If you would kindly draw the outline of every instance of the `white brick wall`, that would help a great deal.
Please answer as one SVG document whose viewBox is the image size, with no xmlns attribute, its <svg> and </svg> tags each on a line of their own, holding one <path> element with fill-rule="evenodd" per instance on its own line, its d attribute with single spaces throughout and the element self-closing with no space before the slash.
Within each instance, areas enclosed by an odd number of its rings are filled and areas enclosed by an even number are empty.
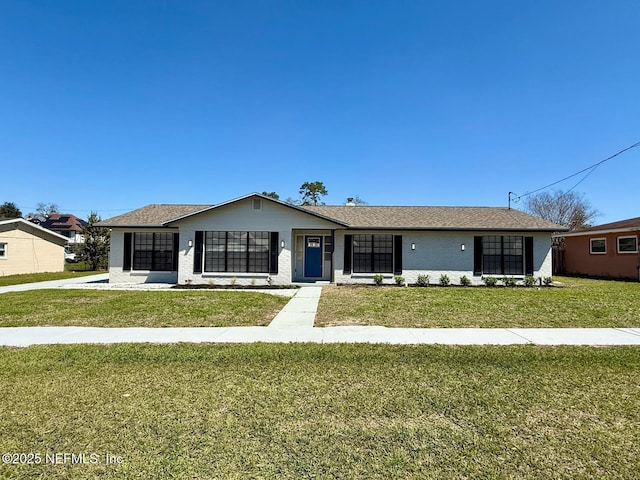
<svg viewBox="0 0 640 480">
<path fill-rule="evenodd" d="M 178 277 L 177 272 L 159 272 L 137 271 L 123 271 L 124 249 L 124 233 L 135 231 L 134 229 L 117 229 L 113 228 L 111 234 L 111 238 L 109 260 L 109 283 L 177 283 Z M 152 230 L 148 229 L 140 230 L 137 231 L 166 233 L 178 231 L 175 229 L 170 229 Z"/>
<path fill-rule="evenodd" d="M 482 278 L 478 276 L 473 277 L 474 255 L 474 236 L 486 234 L 486 232 L 434 232 L 405 231 L 395 233 L 402 234 L 403 254 L 403 271 L 401 276 L 405 278 L 405 283 L 416 283 L 418 275 L 429 275 L 429 283 L 438 284 L 440 276 L 444 274 L 448 276 L 452 284 L 460 284 L 460 278 L 466 275 L 474 285 L 483 285 Z M 534 236 L 534 277 L 540 277 L 551 276 L 551 239 L 549 233 L 527 233 L 526 236 Z M 373 274 L 343 274 L 344 250 L 344 239 L 345 231 L 336 231 L 336 247 L 334 258 L 335 283 L 373 283 Z M 384 283 L 394 283 L 394 274 L 385 274 Z M 520 233 L 506 232 L 491 232 L 492 235 L 520 235 Z M 355 232 L 349 230 L 348 234 L 359 233 L 371 234 L 382 233 L 379 231 L 363 231 Z M 412 242 L 416 246 L 415 250 L 411 250 Z M 465 251 L 461 249 L 461 244 L 465 244 Z"/>
</svg>

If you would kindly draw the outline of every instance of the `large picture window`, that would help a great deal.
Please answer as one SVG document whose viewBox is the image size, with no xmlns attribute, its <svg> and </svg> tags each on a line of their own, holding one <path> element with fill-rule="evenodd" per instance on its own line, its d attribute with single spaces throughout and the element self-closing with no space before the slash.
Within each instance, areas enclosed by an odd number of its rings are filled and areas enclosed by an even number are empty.
<svg viewBox="0 0 640 480">
<path fill-rule="evenodd" d="M 393 235 L 387 234 L 358 234 L 353 236 L 353 273 L 393 273 Z"/>
<path fill-rule="evenodd" d="M 172 271 L 174 267 L 174 233 L 157 233 L 137 232 L 133 234 L 133 269 L 138 270 L 161 271 Z"/>
<path fill-rule="evenodd" d="M 210 272 L 269 273 L 270 261 L 270 232 L 213 231 L 204 233 L 204 272 Z"/>
<path fill-rule="evenodd" d="M 524 248 L 522 236 L 482 236 L 482 273 L 487 274 L 514 275 L 520 275 L 524 274 Z"/>
</svg>

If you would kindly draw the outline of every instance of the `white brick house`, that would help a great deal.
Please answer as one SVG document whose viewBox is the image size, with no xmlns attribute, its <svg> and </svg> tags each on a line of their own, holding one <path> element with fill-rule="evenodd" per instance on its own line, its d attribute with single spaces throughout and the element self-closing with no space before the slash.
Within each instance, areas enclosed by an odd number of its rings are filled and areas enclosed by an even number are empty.
<svg viewBox="0 0 640 480">
<path fill-rule="evenodd" d="M 270 284 L 283 285 L 299 282 L 372 283 L 373 275 L 382 274 L 390 284 L 396 275 L 403 276 L 407 283 L 414 283 L 419 275 L 429 275 L 432 282 L 437 282 L 441 274 L 448 274 L 453 284 L 466 275 L 475 284 L 480 284 L 483 276 L 523 278 L 528 275 L 539 277 L 551 276 L 551 234 L 564 228 L 516 210 L 498 207 L 399 207 L 347 206 L 293 206 L 256 193 L 216 205 L 150 205 L 99 223 L 112 229 L 109 273 L 111 283 L 136 283 L 155 282 L 205 284 Z"/>
</svg>

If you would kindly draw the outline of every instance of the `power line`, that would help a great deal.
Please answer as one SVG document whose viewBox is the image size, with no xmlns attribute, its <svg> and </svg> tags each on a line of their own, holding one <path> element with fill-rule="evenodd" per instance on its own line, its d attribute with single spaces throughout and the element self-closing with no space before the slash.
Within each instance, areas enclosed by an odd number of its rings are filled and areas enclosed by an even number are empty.
<svg viewBox="0 0 640 480">
<path fill-rule="evenodd" d="M 518 201 L 523 198 L 555 185 L 556 185 L 585 172 L 589 172 L 568 191 L 570 191 L 577 187 L 581 183 L 599 166 L 604 163 L 618 156 L 627 151 L 640 145 L 640 141 L 630 146 L 625 148 L 610 156 L 596 163 L 573 174 L 545 186 L 519 196 L 514 200 Z"/>
</svg>

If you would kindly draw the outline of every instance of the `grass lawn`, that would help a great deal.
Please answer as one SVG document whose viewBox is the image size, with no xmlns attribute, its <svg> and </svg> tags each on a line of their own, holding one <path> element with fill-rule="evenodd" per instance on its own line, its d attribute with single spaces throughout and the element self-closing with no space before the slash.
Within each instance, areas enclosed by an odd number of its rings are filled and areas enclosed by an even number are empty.
<svg viewBox="0 0 640 480">
<path fill-rule="evenodd" d="M 110 291 L 71 289 L 53 289 L 5 293 L 0 296 L 0 327 L 31 326 L 87 326 L 110 327 L 179 327 L 267 325 L 290 299 L 265 293 L 222 291 Z"/>
<path fill-rule="evenodd" d="M 476 347 L 341 345 L 182 345 L 45 346 L 0 350 L 0 453 L 40 453 L 42 465 L 0 464 L 0 478 L 140 478 L 427 478 L 515 478 L 564 479 L 637 478 L 640 467 L 637 442 L 640 437 L 640 349 L 631 347 Z M 96 464 L 45 464 L 45 453 L 97 454 Z M 122 464 L 105 465 L 105 455 L 122 456 Z"/>
<path fill-rule="evenodd" d="M 392 327 L 626 327 L 640 327 L 640 283 L 556 277 L 565 286 L 539 289 L 533 288 L 436 287 L 418 288 L 377 287 L 369 286 L 330 286 L 324 288 L 315 322 L 315 326 L 346 325 L 380 325 Z"/>
<path fill-rule="evenodd" d="M 47 281 L 55 280 L 59 280 L 103 273 L 107 271 L 93 271 L 87 270 L 86 266 L 82 263 L 65 263 L 65 271 L 61 272 L 52 272 L 14 275 L 0 276 L 0 287 L 5 286 Z"/>
</svg>

